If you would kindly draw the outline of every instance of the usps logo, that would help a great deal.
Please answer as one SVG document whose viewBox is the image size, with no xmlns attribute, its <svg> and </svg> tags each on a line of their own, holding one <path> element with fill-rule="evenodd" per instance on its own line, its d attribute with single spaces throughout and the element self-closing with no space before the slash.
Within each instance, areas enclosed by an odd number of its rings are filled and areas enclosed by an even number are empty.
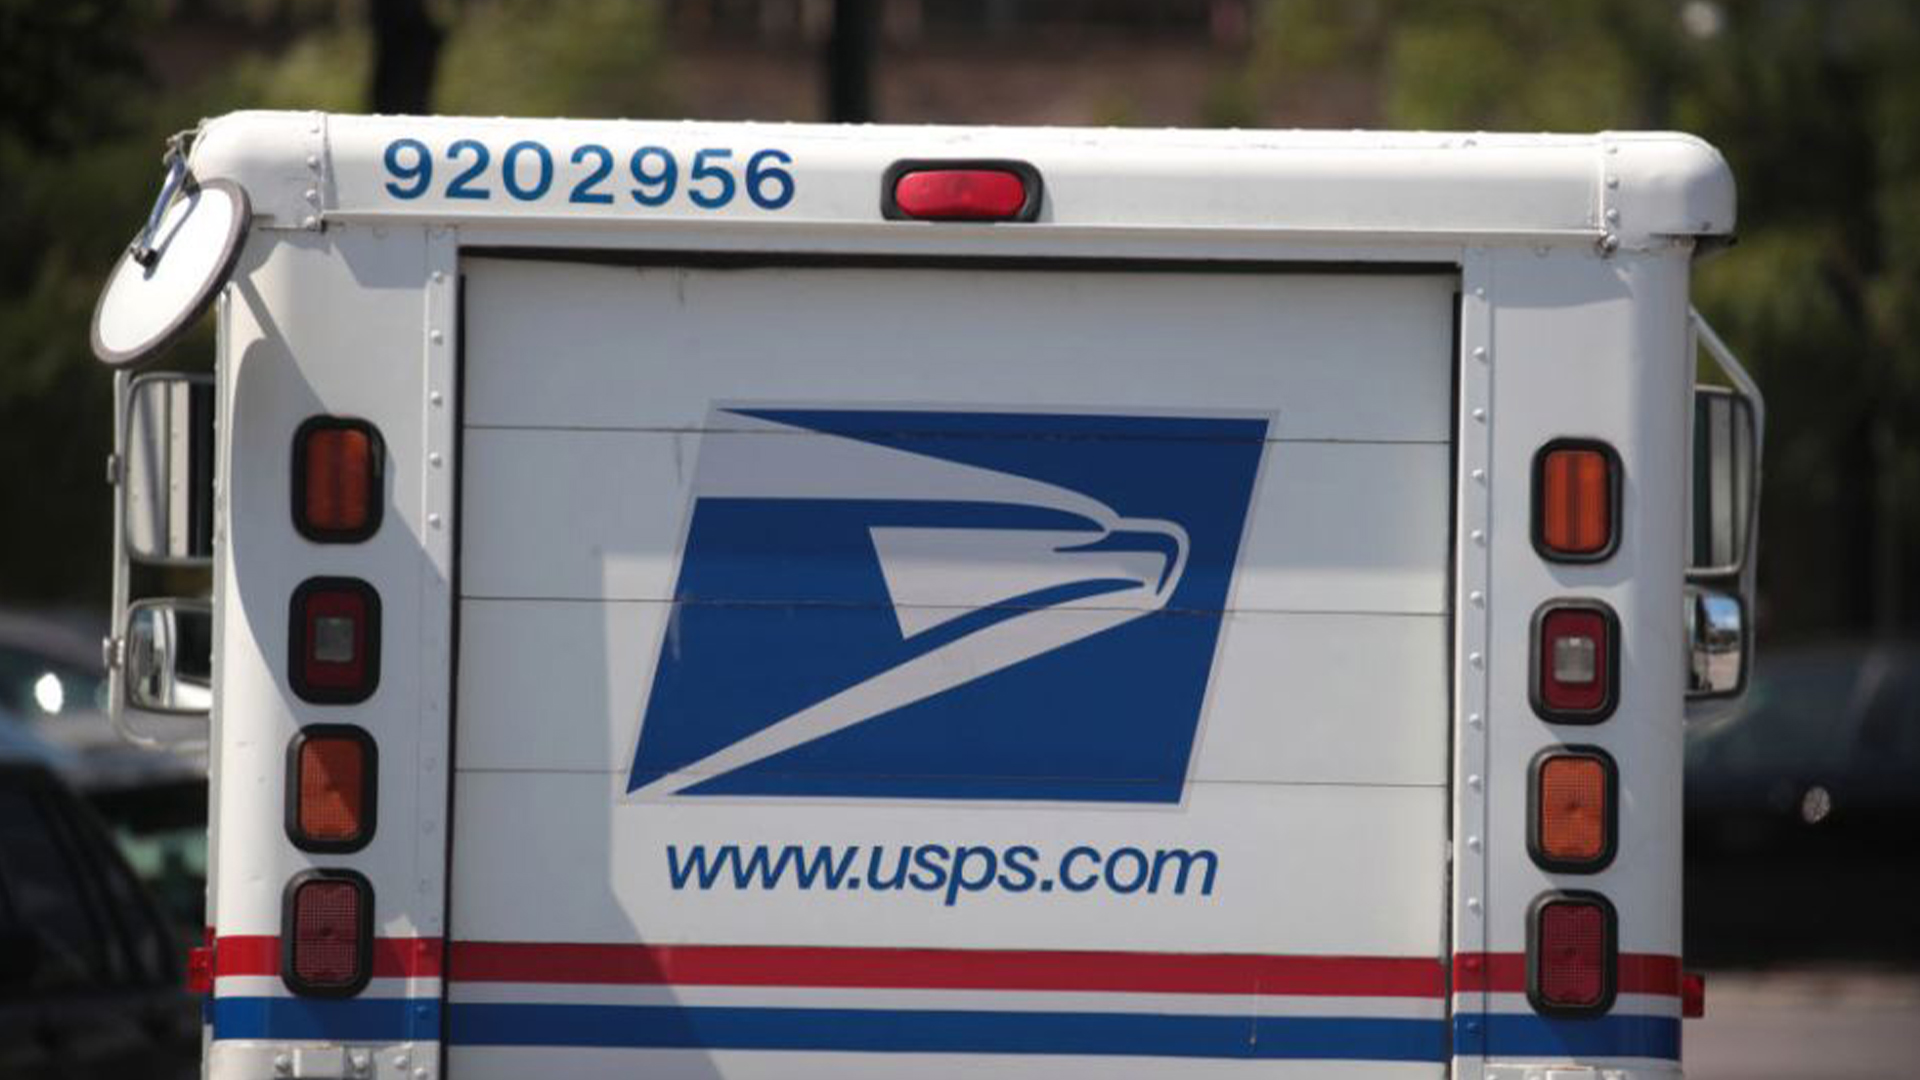
<svg viewBox="0 0 1920 1080">
<path fill-rule="evenodd" d="M 1266 418 L 756 408 L 714 409 L 701 437 L 673 606 L 653 670 L 627 790 L 634 799 L 756 796 L 1135 803 L 1180 801 L 1266 436 Z"/>
</svg>

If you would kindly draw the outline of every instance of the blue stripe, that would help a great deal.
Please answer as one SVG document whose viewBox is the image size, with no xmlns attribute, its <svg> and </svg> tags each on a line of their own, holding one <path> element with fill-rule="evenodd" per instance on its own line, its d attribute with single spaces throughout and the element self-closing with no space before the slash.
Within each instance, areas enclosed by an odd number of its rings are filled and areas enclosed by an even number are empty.
<svg viewBox="0 0 1920 1080">
<path fill-rule="evenodd" d="M 1438 1062 L 1445 1059 L 1445 1024 L 1438 1020 L 1347 1018 L 1260 1018 L 1233 1016 L 1069 1013 L 456 1003 L 450 1006 L 449 1042 L 469 1046 L 549 1046 L 957 1053 L 1076 1054 L 1194 1057 Z"/>
<path fill-rule="evenodd" d="M 333 999 L 276 997 L 215 997 L 210 1006 L 215 1039 L 306 1039 L 332 1041 L 385 1041 L 436 1040 L 440 1039 L 441 1005 L 437 999 L 372 998 Z"/>
<path fill-rule="evenodd" d="M 1671 1017 L 1636 1015 L 1609 1015 L 1591 1018 L 1561 1019 L 1529 1014 L 1459 1014 L 1454 1019 L 1455 1053 L 1461 1056 L 1533 1056 L 1559 1058 L 1635 1057 L 1680 1060 L 1681 1021 Z"/>
</svg>

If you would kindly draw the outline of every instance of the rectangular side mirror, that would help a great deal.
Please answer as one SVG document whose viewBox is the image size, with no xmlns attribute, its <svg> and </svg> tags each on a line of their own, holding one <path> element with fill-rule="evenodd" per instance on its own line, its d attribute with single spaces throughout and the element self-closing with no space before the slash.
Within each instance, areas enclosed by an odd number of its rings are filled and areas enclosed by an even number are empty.
<svg viewBox="0 0 1920 1080">
<path fill-rule="evenodd" d="M 1703 385 L 1694 389 L 1693 496 L 1689 574 L 1695 576 L 1735 576 L 1746 567 L 1755 515 L 1757 478 L 1757 439 L 1751 402 L 1730 390 Z"/>
<path fill-rule="evenodd" d="M 125 544 L 128 556 L 143 563 L 178 566 L 206 564 L 212 553 L 213 517 L 214 387 L 210 376 L 158 372 L 133 379 L 128 387 L 120 449 Z"/>
<path fill-rule="evenodd" d="M 1745 688 L 1748 651 L 1747 645 L 1748 633 L 1744 606 L 1739 596 L 1707 587 L 1688 586 L 1685 592 L 1686 601 L 1685 622 L 1689 653 L 1687 696 L 1695 700 L 1738 696 Z"/>
</svg>

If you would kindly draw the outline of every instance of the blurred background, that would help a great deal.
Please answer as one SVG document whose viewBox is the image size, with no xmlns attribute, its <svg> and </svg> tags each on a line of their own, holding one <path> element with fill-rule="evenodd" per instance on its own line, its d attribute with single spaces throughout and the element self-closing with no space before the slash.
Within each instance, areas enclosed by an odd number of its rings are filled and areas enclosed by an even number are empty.
<svg viewBox="0 0 1920 1080">
<path fill-rule="evenodd" d="M 109 445 L 110 379 L 88 352 L 87 324 L 99 285 L 156 191 L 163 138 L 203 117 L 243 108 L 619 117 L 1023 124 L 1559 130 L 1677 128 L 1705 136 L 1728 156 L 1740 184 L 1739 246 L 1698 266 L 1695 302 L 1749 365 L 1768 397 L 1758 674 L 1744 709 L 1688 731 L 1688 962 L 1711 970 L 1708 1019 L 1688 1024 L 1688 1071 L 1699 1078 L 1920 1075 L 1920 431 L 1920 5 L 1906 0 L 1349 0 L 361 0 L 0 0 L 0 463 L 0 742 L 30 744 L 82 795 L 183 939 L 198 939 L 204 791 L 196 763 L 123 750 L 103 725 L 98 647 L 108 601 L 110 506 L 101 466 Z M 205 332 L 182 351 L 208 354 Z"/>
</svg>

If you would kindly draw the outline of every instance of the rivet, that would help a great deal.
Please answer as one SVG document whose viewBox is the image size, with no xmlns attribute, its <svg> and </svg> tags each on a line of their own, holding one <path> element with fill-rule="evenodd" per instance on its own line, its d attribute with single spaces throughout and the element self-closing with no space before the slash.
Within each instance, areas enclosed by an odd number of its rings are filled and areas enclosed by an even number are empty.
<svg viewBox="0 0 1920 1080">
<path fill-rule="evenodd" d="M 1609 232 L 1600 239 L 1599 246 L 1602 252 L 1609 254 L 1617 250 L 1620 245 L 1619 237 L 1616 234 Z"/>
<path fill-rule="evenodd" d="M 1468 778 L 1467 782 L 1469 787 L 1476 791 L 1481 789 L 1483 782 L 1479 774 L 1471 774 Z"/>
<path fill-rule="evenodd" d="M 1473 348 L 1472 353 L 1474 359 L 1482 362 L 1486 362 L 1488 354 L 1487 349 L 1483 346 Z"/>
<path fill-rule="evenodd" d="M 1606 148 L 1606 153 L 1610 155 L 1617 155 L 1619 151 L 1618 145 L 1610 144 Z"/>
<path fill-rule="evenodd" d="M 1468 723 L 1470 727 L 1477 729 L 1481 728 L 1484 723 L 1481 714 L 1473 713 L 1468 716 Z"/>
<path fill-rule="evenodd" d="M 1469 654 L 1469 662 L 1471 666 L 1477 669 L 1483 668 L 1485 663 L 1483 654 L 1477 651 Z"/>
<path fill-rule="evenodd" d="M 1484 608 L 1485 604 L 1485 596 L 1483 592 L 1478 590 L 1474 590 L 1469 593 L 1469 602 L 1476 607 Z"/>
<path fill-rule="evenodd" d="M 1482 286 L 1477 286 L 1474 290 L 1474 295 L 1480 298 L 1484 298 L 1486 294 L 1486 289 Z"/>
<path fill-rule="evenodd" d="M 435 822 L 431 819 L 422 819 L 421 826 L 423 834 L 431 834 L 435 828 Z"/>
<path fill-rule="evenodd" d="M 1480 1029 L 1480 1023 L 1475 1020 L 1468 1020 L 1465 1024 L 1465 1030 L 1470 1033 L 1477 1033 Z"/>
<path fill-rule="evenodd" d="M 318 155 L 310 154 L 306 158 L 306 164 L 308 168 L 317 170 L 320 165 L 320 159 Z"/>
<path fill-rule="evenodd" d="M 319 199 L 319 193 L 316 189 L 308 188 L 303 193 L 304 199 L 310 203 L 318 204 Z"/>
<path fill-rule="evenodd" d="M 431 466 L 438 467 L 442 466 L 443 462 L 443 456 L 438 452 L 429 452 L 428 459 Z"/>
<path fill-rule="evenodd" d="M 419 1067 L 412 1072 L 413 1080 L 428 1080 L 431 1074 L 427 1068 L 423 1067 Z"/>
<path fill-rule="evenodd" d="M 1477 468 L 1472 470 L 1470 475 L 1475 482 L 1485 485 L 1486 481 L 1486 470 Z"/>
<path fill-rule="evenodd" d="M 1478 914 L 1481 908 L 1480 900 L 1477 898 L 1469 898 L 1467 905 L 1469 911 Z"/>
<path fill-rule="evenodd" d="M 395 1054 L 391 1061 L 393 1068 L 402 1070 L 406 1069 L 410 1063 L 410 1059 L 405 1053 Z"/>
<path fill-rule="evenodd" d="M 429 513 L 427 516 L 427 521 L 430 527 L 435 528 L 440 528 L 442 523 L 441 515 L 437 513 Z"/>
<path fill-rule="evenodd" d="M 1484 531 L 1480 530 L 1472 530 L 1470 534 L 1471 540 L 1477 545 L 1484 546 L 1486 542 L 1486 537 Z"/>
<path fill-rule="evenodd" d="M 315 230 L 318 226 L 318 221 L 316 217 L 310 215 L 303 218 L 301 222 L 301 228 L 308 230 Z"/>
<path fill-rule="evenodd" d="M 1608 208 L 1605 213 L 1606 220 L 1610 223 L 1617 223 L 1620 219 L 1620 211 L 1616 208 Z"/>
<path fill-rule="evenodd" d="M 445 338 L 444 331 L 437 329 L 432 329 L 429 335 L 431 341 L 436 344 L 444 343 Z"/>
<path fill-rule="evenodd" d="M 1617 189 L 1620 185 L 1620 178 L 1616 175 L 1608 175 L 1605 180 L 1606 186 L 1610 189 Z"/>
<path fill-rule="evenodd" d="M 273 1065 L 274 1071 L 278 1074 L 288 1074 L 291 1070 L 292 1064 L 290 1055 L 282 1053 L 276 1055 L 273 1060 Z"/>
<path fill-rule="evenodd" d="M 445 272 L 441 270 L 434 270 L 431 275 L 431 280 L 436 283 L 444 282 L 446 277 Z"/>
<path fill-rule="evenodd" d="M 440 391 L 430 391 L 429 398 L 431 404 L 437 406 L 441 406 L 444 400 L 443 395 Z"/>
<path fill-rule="evenodd" d="M 1474 420 L 1484 423 L 1486 419 L 1486 410 L 1483 408 L 1476 408 L 1472 410 L 1471 415 Z"/>
<path fill-rule="evenodd" d="M 1482 844 L 1479 836 L 1470 836 L 1467 841 L 1467 845 L 1470 851 L 1478 852 L 1481 848 Z M 1477 968 L 1478 964 L 1477 960 L 1473 958 L 1469 958 L 1467 962 L 1467 966 L 1469 970 L 1473 970 Z"/>
</svg>

